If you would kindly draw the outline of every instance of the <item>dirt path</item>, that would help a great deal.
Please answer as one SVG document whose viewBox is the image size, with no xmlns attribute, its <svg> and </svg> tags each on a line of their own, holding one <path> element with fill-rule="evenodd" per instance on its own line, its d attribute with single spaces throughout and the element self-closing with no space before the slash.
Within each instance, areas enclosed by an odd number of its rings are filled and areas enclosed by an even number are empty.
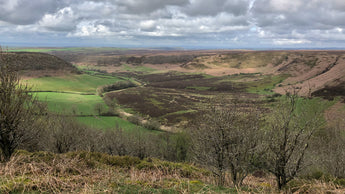
<svg viewBox="0 0 345 194">
<path fill-rule="evenodd" d="M 119 114 L 121 118 L 127 120 L 128 116 L 129 117 L 135 116 L 133 114 L 123 111 L 125 110 L 119 109 L 118 110 Z M 160 125 L 160 129 L 167 132 L 175 132 L 174 128 L 170 126 L 162 125 Z M 143 125 L 149 121 L 141 117 L 139 117 L 139 118 L 141 125 Z"/>
</svg>

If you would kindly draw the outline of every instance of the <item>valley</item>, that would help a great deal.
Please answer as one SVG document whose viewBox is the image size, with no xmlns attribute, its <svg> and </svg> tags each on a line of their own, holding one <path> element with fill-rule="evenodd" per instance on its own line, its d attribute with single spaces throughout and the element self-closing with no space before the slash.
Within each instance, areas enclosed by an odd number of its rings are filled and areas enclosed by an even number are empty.
<svg viewBox="0 0 345 194">
<path fill-rule="evenodd" d="M 94 106 L 101 103 L 105 112 L 110 104 L 116 103 L 116 107 L 124 112 L 137 115 L 142 118 L 156 119 L 163 127 L 167 126 L 177 131 L 186 126 L 191 119 L 197 116 L 200 109 L 208 98 L 222 94 L 235 99 L 242 99 L 261 104 L 265 103 L 278 94 L 283 95 L 293 87 L 300 88 L 299 95 L 306 96 L 318 96 L 328 99 L 341 98 L 345 97 L 342 91 L 344 78 L 345 52 L 339 51 L 229 51 L 225 50 L 195 51 L 136 50 L 101 48 L 72 48 L 70 49 L 39 49 L 30 51 L 46 52 L 57 56 L 74 65 L 69 68 L 77 68 L 78 74 L 72 73 L 57 75 L 51 75 L 48 71 L 40 76 L 31 78 L 26 75 L 26 80 L 37 93 L 40 100 L 46 98 L 50 110 L 64 111 L 82 116 L 90 116 L 95 115 Z M 121 81 L 128 80 L 134 83 L 137 87 L 105 92 L 101 98 L 97 92 L 97 88 Z M 65 98 L 66 102 L 60 100 Z"/>
<path fill-rule="evenodd" d="M 120 178 L 114 180 L 107 175 L 99 179 L 102 185 L 96 188 L 102 191 L 107 191 L 106 178 L 112 183 L 111 191 L 128 192 L 140 189 L 147 192 L 154 191 L 161 192 L 172 189 L 172 192 L 240 192 L 277 192 L 273 174 L 260 166 L 250 170 L 249 176 L 241 181 L 245 184 L 236 191 L 229 172 L 225 173 L 225 187 L 218 187 L 219 181 L 210 159 L 206 164 L 195 158 L 201 156 L 195 153 L 195 141 L 201 138 L 212 138 L 201 142 L 206 145 L 215 139 L 219 129 L 228 128 L 240 132 L 239 138 L 255 136 L 251 141 L 264 146 L 270 142 L 268 132 L 275 112 L 283 111 L 278 108 L 285 99 L 293 99 L 294 110 L 290 114 L 298 120 L 286 126 L 298 129 L 306 122 L 311 126 L 321 124 L 315 128 L 315 133 L 310 143 L 310 152 L 306 152 L 307 161 L 316 161 L 315 168 L 307 168 L 288 184 L 285 191 L 290 192 L 304 184 L 311 188 L 325 181 L 329 190 L 344 191 L 341 176 L 326 181 L 324 177 L 333 171 L 324 166 L 329 166 L 324 157 L 330 153 L 327 141 L 331 142 L 338 132 L 331 131 L 341 128 L 345 107 L 344 79 L 345 51 L 260 51 L 238 50 L 207 50 L 191 51 L 143 49 L 89 48 L 26 48 L 8 51 L 7 63 L 16 68 L 22 78 L 19 82 L 28 86 L 32 95 L 46 110 L 49 117 L 42 137 L 46 137 L 48 144 L 55 141 L 52 147 L 39 148 L 50 152 L 28 152 L 19 150 L 12 164 L 18 168 L 16 161 L 27 160 L 40 160 L 34 165 L 44 165 L 40 162 L 47 161 L 46 165 L 53 165 L 54 161 L 66 160 L 71 169 L 82 173 L 89 173 L 99 177 L 107 171 L 121 174 Z M 92 180 L 83 179 L 68 171 L 62 171 L 54 175 L 48 174 L 61 180 L 65 175 L 92 186 Z M 304 144 L 298 137 L 309 139 L 305 134 L 297 134 L 286 140 L 292 142 L 295 136 L 297 144 L 299 140 L 302 148 Z M 255 146 L 257 161 L 261 161 L 260 155 L 265 156 L 266 152 L 259 149 Z M 163 181 L 149 182 L 156 178 L 149 176 L 151 172 L 159 174 Z M 255 124 L 256 134 L 246 133 L 249 124 Z M 287 118 L 281 117 L 273 127 L 278 127 Z M 146 177 L 139 180 L 134 177 L 133 172 Z M 15 185 L 22 185 L 17 180 L 7 179 Z M 318 173 L 322 173 L 322 178 L 311 179 Z M 170 177 L 175 171 L 178 182 Z M 219 116 L 217 111 L 225 109 L 231 112 L 222 112 Z M 206 126 L 200 134 L 194 132 Z M 78 165 L 85 166 L 86 171 L 79 169 Z M 310 116 L 320 111 L 321 116 Z M 320 141 L 326 146 L 320 148 Z M 209 124 L 209 119 L 217 121 Z M 340 139 L 344 131 L 339 131 Z M 33 183 L 29 181 L 24 188 Z M 74 164 L 73 158 L 79 158 Z M 33 179 L 31 172 L 28 179 Z M 174 183 L 180 188 L 173 188 Z M 334 188 L 329 185 L 340 185 Z M 97 167 L 103 168 L 96 172 Z M 241 127 L 247 127 L 243 132 Z M 75 191 L 80 191 L 81 185 Z"/>
</svg>

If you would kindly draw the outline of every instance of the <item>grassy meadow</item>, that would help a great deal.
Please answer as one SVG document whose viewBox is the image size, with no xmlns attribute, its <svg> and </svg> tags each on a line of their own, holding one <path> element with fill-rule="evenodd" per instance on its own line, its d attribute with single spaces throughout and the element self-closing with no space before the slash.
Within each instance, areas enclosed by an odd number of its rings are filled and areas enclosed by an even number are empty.
<svg viewBox="0 0 345 194">
<path fill-rule="evenodd" d="M 47 103 L 49 111 L 70 115 L 81 115 L 79 116 L 88 115 L 96 115 L 97 113 L 98 112 L 94 110 L 95 105 L 98 104 L 102 104 L 106 110 L 108 108 L 101 97 L 96 95 L 83 95 L 75 93 L 68 93 L 48 92 L 36 92 L 36 94 L 39 100 Z"/>
<path fill-rule="evenodd" d="M 98 116 L 91 116 L 87 117 L 77 117 L 77 120 L 81 123 L 85 125 L 96 129 L 102 129 L 100 130 L 109 129 L 120 127 L 126 131 L 130 132 L 134 132 L 138 130 L 145 131 L 147 131 L 147 129 L 141 126 L 136 125 L 130 122 L 125 120 L 118 117 Z"/>
<path fill-rule="evenodd" d="M 103 98 L 96 94 L 96 89 L 101 86 L 112 84 L 125 79 L 123 78 L 109 75 L 95 74 L 72 74 L 72 75 L 53 77 L 42 77 L 25 80 L 26 83 L 33 88 L 34 93 L 39 100 L 47 104 L 48 110 L 55 113 L 72 116 L 75 116 L 79 122 L 93 128 L 102 129 L 109 129 L 119 127 L 129 131 L 138 130 L 142 130 L 147 131 L 144 127 L 138 126 L 116 116 L 99 116 L 99 112 L 95 108 L 96 105 L 102 107 L 102 113 L 107 112 L 109 108 L 104 101 Z"/>
<path fill-rule="evenodd" d="M 108 84 L 112 84 L 118 81 L 122 80 L 122 78 L 104 75 L 95 75 L 82 74 L 78 75 L 72 75 L 57 77 L 43 77 L 27 80 L 28 84 L 33 87 L 33 91 L 42 91 L 63 92 L 87 93 L 95 94 L 97 87 Z"/>
</svg>

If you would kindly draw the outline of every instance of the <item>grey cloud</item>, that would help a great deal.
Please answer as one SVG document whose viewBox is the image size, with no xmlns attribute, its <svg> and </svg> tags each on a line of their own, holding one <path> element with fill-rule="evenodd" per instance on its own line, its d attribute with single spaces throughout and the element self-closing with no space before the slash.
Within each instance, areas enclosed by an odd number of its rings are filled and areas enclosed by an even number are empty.
<svg viewBox="0 0 345 194">
<path fill-rule="evenodd" d="M 345 14 L 345 4 L 343 0 L 332 0 L 328 1 L 318 0 L 313 1 L 307 0 L 296 0 L 292 1 L 282 0 L 256 0 L 253 6 L 252 10 L 252 14 L 255 21 L 258 26 L 263 27 L 269 27 L 278 28 L 281 26 L 286 26 L 291 29 L 314 29 L 327 28 L 331 29 L 335 26 L 345 26 L 344 18 Z"/>
<path fill-rule="evenodd" d="M 185 6 L 184 10 L 188 15 L 193 16 L 200 16 L 205 15 L 214 16 L 220 13 L 221 12 L 225 12 L 230 13 L 237 16 L 246 14 L 248 10 L 250 2 L 249 0 L 215 0 L 211 1 L 207 0 L 191 0 L 190 4 L 186 7 Z"/>
<path fill-rule="evenodd" d="M 33 0 L 35 1 L 29 0 L 0 0 L 0 20 L 8 22 L 14 24 L 20 24 L 22 25 L 35 23 L 37 21 L 46 13 L 54 11 L 58 6 L 58 5 L 57 1 L 53 0 Z"/>
<path fill-rule="evenodd" d="M 127 1 L 119 0 L 115 0 L 115 3 L 122 8 L 123 11 L 130 14 L 146 14 L 151 13 L 160 9 L 164 9 L 168 6 L 182 6 L 188 3 L 190 1 L 186 0 L 163 0 L 165 1 L 159 0 L 147 0 L 143 1 L 133 0 L 125 0 Z"/>
<path fill-rule="evenodd" d="M 234 16 L 224 13 L 223 14 L 219 14 L 219 15 L 215 17 L 215 22 L 222 26 L 248 26 L 250 25 L 247 16 Z"/>
<path fill-rule="evenodd" d="M 329 40 L 336 36 L 340 41 L 341 37 L 345 37 L 343 33 L 339 33 L 345 26 L 344 17 L 345 19 L 345 2 L 342 0 L 331 0 L 327 1 L 321 0 L 296 0 L 292 1 L 284 0 L 256 0 L 251 10 L 250 9 L 252 21 L 259 29 L 258 32 L 258 36 L 263 39 L 272 40 L 273 44 L 314 44 L 319 43 L 324 40 L 325 35 Z"/>
<path fill-rule="evenodd" d="M 329 4 L 324 4 L 324 6 L 328 6 L 327 5 L 331 7 L 333 9 L 337 11 L 344 12 L 345 10 L 345 1 L 343 0 L 329 0 L 328 3 Z"/>
</svg>

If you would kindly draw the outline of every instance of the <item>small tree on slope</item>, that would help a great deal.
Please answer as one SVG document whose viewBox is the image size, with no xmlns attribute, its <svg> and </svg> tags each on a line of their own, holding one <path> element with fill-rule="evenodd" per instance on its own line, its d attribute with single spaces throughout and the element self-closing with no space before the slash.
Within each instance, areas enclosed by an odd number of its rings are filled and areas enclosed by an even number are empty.
<svg viewBox="0 0 345 194">
<path fill-rule="evenodd" d="M 290 181 L 291 181 L 304 166 L 304 157 L 309 145 L 311 138 L 315 131 L 323 126 L 322 111 L 323 109 L 321 105 L 315 101 L 306 99 L 298 98 L 296 90 L 294 93 L 286 96 L 286 99 L 281 101 L 267 118 L 267 127 L 265 136 L 266 140 L 266 150 L 263 155 L 264 167 L 273 174 L 275 175 L 278 187 L 281 189 Z"/>
<path fill-rule="evenodd" d="M 8 66 L 8 61 L 6 61 L 6 53 L 2 53 L 0 48 L 0 152 L 1 160 L 5 161 L 9 160 L 15 149 L 23 143 L 36 137 L 35 124 L 39 119 L 39 115 L 41 115 L 41 110 L 39 105 L 36 100 L 32 95 L 27 85 L 21 84 L 18 74 L 14 69 Z"/>
<path fill-rule="evenodd" d="M 225 183 L 226 174 L 230 174 L 232 183 L 236 186 L 239 186 L 247 175 L 253 169 L 251 163 L 255 156 L 258 147 L 259 133 L 259 118 L 258 111 L 254 108 L 250 108 L 244 111 L 237 103 L 221 100 L 215 103 L 210 101 L 210 106 L 204 113 L 195 127 L 190 130 L 190 135 L 192 143 L 192 148 L 196 160 L 211 169 L 217 179 L 218 185 L 223 186 Z"/>
</svg>

